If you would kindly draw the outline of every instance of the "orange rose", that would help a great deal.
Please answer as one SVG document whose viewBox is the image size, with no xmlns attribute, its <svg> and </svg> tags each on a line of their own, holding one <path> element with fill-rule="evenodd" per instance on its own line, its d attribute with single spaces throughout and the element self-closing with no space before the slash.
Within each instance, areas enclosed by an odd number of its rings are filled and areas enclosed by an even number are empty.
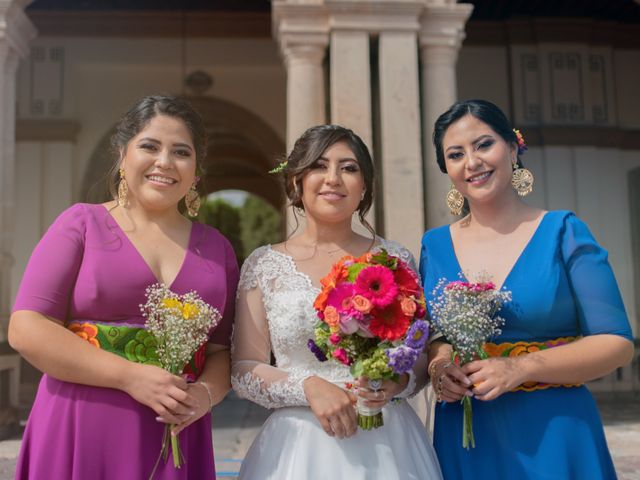
<svg viewBox="0 0 640 480">
<path fill-rule="evenodd" d="M 527 350 L 529 354 L 530 353 L 540 351 L 540 347 L 536 345 L 530 345 Z"/>
<path fill-rule="evenodd" d="M 352 299 L 352 304 L 355 310 L 362 313 L 367 314 L 372 310 L 372 304 L 369 299 L 361 295 L 355 295 Z"/>
<path fill-rule="evenodd" d="M 365 253 L 356 259 L 356 263 L 371 263 L 373 256 L 374 255 L 370 252 L 367 252 Z"/>
<path fill-rule="evenodd" d="M 416 304 L 411 298 L 407 297 L 403 297 L 401 301 L 401 308 L 403 313 L 407 316 L 411 317 L 415 314 L 416 310 Z"/>
<path fill-rule="evenodd" d="M 336 308 L 332 306 L 327 306 L 324 311 L 324 320 L 332 329 L 337 328 L 339 324 L 340 316 Z"/>
<path fill-rule="evenodd" d="M 81 338 L 87 341 L 96 347 L 100 348 L 100 344 L 96 337 L 98 333 L 98 329 L 95 325 L 88 323 L 84 323 L 80 324 L 76 323 L 73 323 L 68 326 L 68 329 L 77 335 Z"/>
</svg>

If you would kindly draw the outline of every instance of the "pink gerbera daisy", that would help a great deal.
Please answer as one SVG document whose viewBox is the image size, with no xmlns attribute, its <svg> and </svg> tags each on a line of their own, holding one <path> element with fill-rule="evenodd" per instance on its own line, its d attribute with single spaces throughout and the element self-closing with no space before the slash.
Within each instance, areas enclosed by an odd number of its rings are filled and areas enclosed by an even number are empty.
<svg viewBox="0 0 640 480">
<path fill-rule="evenodd" d="M 394 280 L 394 276 L 391 270 L 383 266 L 377 265 L 367 267 L 360 271 L 355 282 L 355 293 L 363 296 L 369 299 L 374 306 L 380 307 L 384 307 L 393 302 L 398 293 L 398 288 Z"/>
<path fill-rule="evenodd" d="M 340 313 L 342 314 L 351 312 L 352 308 L 352 298 L 354 295 L 354 288 L 353 284 L 347 283 L 340 283 L 333 288 L 329 293 L 327 299 L 327 305 L 332 306 Z"/>
</svg>

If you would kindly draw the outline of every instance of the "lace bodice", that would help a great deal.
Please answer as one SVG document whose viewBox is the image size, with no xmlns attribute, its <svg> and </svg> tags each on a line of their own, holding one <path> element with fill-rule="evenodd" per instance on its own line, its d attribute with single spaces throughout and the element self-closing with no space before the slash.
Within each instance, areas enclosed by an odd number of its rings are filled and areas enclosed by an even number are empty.
<svg viewBox="0 0 640 480">
<path fill-rule="evenodd" d="M 242 267 L 237 297 L 236 316 L 232 353 L 232 386 L 238 394 L 268 408 L 307 405 L 302 385 L 303 380 L 313 375 L 338 383 L 352 380 L 348 367 L 332 361 L 319 362 L 307 347 L 307 341 L 313 337 L 317 316 L 312 304 L 320 291 L 306 274 L 298 270 L 292 257 L 286 254 L 275 250 L 268 245 L 257 249 L 246 259 Z M 381 239 L 374 250 L 385 249 L 391 254 L 399 257 L 417 271 L 415 260 L 408 250 L 395 242 Z M 275 358 L 275 366 L 270 365 L 271 352 Z"/>
</svg>

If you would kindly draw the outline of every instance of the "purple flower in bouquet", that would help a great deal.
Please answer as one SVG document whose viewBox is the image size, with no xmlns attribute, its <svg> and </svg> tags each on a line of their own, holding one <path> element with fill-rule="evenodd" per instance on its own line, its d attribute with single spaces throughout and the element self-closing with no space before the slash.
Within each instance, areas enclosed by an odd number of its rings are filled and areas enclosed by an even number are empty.
<svg viewBox="0 0 640 480">
<path fill-rule="evenodd" d="M 405 345 L 413 349 L 420 351 L 424 349 L 427 340 L 429 335 L 429 326 L 427 322 L 420 320 L 416 320 L 411 326 L 408 331 L 406 337 L 405 341 Z"/>
<path fill-rule="evenodd" d="M 405 373 L 412 369 L 419 355 L 420 351 L 409 347 L 405 345 L 398 346 L 384 351 L 389 359 L 388 365 L 392 368 L 394 373 L 399 374 Z"/>
<path fill-rule="evenodd" d="M 322 349 L 316 344 L 314 340 L 310 339 L 309 339 L 307 343 L 307 346 L 312 353 L 314 354 L 317 359 L 321 362 L 327 361 L 327 357 L 326 356 Z"/>
</svg>

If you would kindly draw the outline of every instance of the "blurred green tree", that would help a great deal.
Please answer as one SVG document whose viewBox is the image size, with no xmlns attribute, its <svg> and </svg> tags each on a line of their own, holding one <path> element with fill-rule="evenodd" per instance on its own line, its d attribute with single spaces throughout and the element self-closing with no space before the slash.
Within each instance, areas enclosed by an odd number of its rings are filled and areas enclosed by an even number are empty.
<svg viewBox="0 0 640 480">
<path fill-rule="evenodd" d="M 254 195 L 249 195 L 240 210 L 241 239 L 244 249 L 244 255 L 245 259 L 255 248 L 267 244 L 277 243 L 283 240 L 282 215 L 273 207 L 269 203 Z"/>
<path fill-rule="evenodd" d="M 245 256 L 245 248 L 243 245 L 240 218 L 240 209 L 232 205 L 222 198 L 204 200 L 200 209 L 198 217 L 198 221 L 217 228 L 230 242 L 233 247 L 239 264 L 243 263 Z"/>
</svg>

